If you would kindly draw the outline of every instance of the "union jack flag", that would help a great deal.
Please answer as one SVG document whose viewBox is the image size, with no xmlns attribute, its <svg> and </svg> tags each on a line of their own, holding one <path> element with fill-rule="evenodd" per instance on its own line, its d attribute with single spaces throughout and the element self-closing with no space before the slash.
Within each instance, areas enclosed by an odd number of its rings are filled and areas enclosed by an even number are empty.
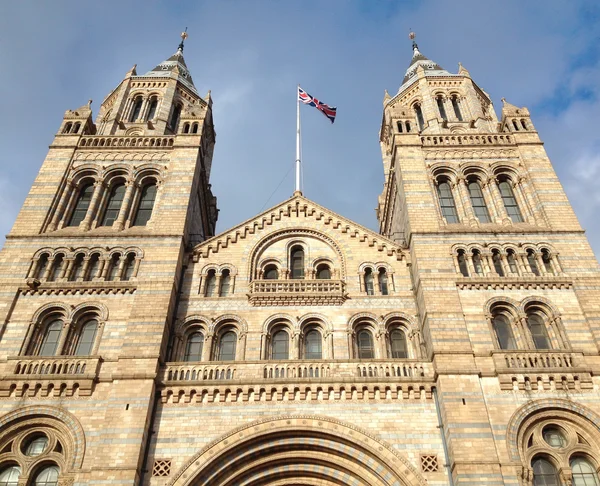
<svg viewBox="0 0 600 486">
<path fill-rule="evenodd" d="M 320 111 L 334 124 L 337 107 L 332 107 L 324 103 L 313 97 L 305 91 L 298 86 L 298 97 L 300 101 L 316 108 Z"/>
</svg>

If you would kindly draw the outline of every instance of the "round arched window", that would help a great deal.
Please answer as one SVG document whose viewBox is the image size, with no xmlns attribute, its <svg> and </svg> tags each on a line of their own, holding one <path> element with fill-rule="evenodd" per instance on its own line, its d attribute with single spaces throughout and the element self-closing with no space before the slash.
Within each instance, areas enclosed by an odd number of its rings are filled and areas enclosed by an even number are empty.
<svg viewBox="0 0 600 486">
<path fill-rule="evenodd" d="M 48 444 L 48 439 L 46 435 L 40 434 L 36 434 L 24 442 L 24 454 L 31 457 L 40 455 L 44 452 Z"/>
<path fill-rule="evenodd" d="M 550 425 L 543 428 L 542 435 L 546 443 L 552 447 L 556 448 L 560 448 L 565 447 L 567 441 L 565 435 L 563 431 L 560 427 L 554 425 Z"/>
</svg>

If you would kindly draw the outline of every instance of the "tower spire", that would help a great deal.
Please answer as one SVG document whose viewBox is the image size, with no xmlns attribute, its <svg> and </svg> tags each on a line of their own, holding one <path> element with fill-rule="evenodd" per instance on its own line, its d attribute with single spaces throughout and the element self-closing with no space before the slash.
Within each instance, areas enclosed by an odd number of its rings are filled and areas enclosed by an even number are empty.
<svg viewBox="0 0 600 486">
<path fill-rule="evenodd" d="M 186 27 L 184 32 L 181 33 L 181 36 L 182 40 L 180 43 L 177 50 L 183 52 L 184 47 L 184 43 L 185 41 L 188 37 L 187 31 L 187 27 Z"/>
</svg>

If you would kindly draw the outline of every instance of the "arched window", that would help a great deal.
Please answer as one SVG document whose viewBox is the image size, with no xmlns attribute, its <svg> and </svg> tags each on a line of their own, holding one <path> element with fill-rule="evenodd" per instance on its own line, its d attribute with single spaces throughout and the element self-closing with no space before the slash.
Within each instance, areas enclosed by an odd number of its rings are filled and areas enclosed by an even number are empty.
<svg viewBox="0 0 600 486">
<path fill-rule="evenodd" d="M 592 464 L 585 456 L 573 456 L 570 461 L 570 465 L 572 472 L 573 482 L 573 486 L 600 486 L 600 479 L 595 467 Z"/>
<path fill-rule="evenodd" d="M 517 124 L 516 120 L 512 120 L 512 123 L 515 131 L 519 131 L 519 128 Z"/>
<path fill-rule="evenodd" d="M 546 273 L 553 275 L 554 273 L 554 269 L 552 265 L 551 257 L 550 253 L 547 249 L 543 249 L 542 252 L 542 262 L 543 262 Z"/>
<path fill-rule="evenodd" d="M 57 319 L 48 323 L 43 336 L 42 335 L 42 339 L 38 354 L 40 356 L 54 356 L 56 353 L 63 324 L 61 320 Z"/>
<path fill-rule="evenodd" d="M 450 185 L 448 182 L 442 182 L 438 184 L 437 189 L 440 205 L 443 217 L 447 220 L 445 221 L 450 224 L 459 222 L 458 215 L 456 209 L 455 203 Z"/>
<path fill-rule="evenodd" d="M 368 296 L 369 295 L 374 295 L 374 281 L 373 272 L 371 268 L 366 268 L 365 271 L 364 276 L 364 280 L 365 290 Z"/>
<path fill-rule="evenodd" d="M 205 297 L 211 297 L 215 296 L 216 290 L 216 274 L 215 270 L 209 270 L 209 271 L 206 277 L 205 293 Z"/>
<path fill-rule="evenodd" d="M 34 482 L 34 486 L 55 486 L 58 484 L 59 468 L 54 465 L 50 465 L 52 466 L 47 466 L 40 470 L 35 477 Z"/>
<path fill-rule="evenodd" d="M 457 96 L 453 95 L 451 98 L 452 105 L 456 119 L 459 121 L 463 121 L 463 119 L 460 108 L 459 100 Z"/>
<path fill-rule="evenodd" d="M 319 279 L 331 279 L 331 272 L 329 266 L 326 264 L 321 264 L 317 266 L 316 273 L 316 278 Z"/>
<path fill-rule="evenodd" d="M 549 425 L 544 427 L 542 431 L 542 436 L 545 442 L 549 445 L 554 448 L 564 448 L 567 444 L 567 439 L 562 428 L 555 425 Z"/>
<path fill-rule="evenodd" d="M 55 281 L 59 278 L 63 266 L 64 258 L 64 254 L 59 254 L 54 257 L 54 261 L 52 263 L 52 268 L 48 277 L 47 281 Z"/>
<path fill-rule="evenodd" d="M 410 121 L 406 121 L 405 124 L 406 128 L 406 132 L 409 133 L 411 132 L 411 126 Z"/>
<path fill-rule="evenodd" d="M 322 359 L 322 340 L 321 333 L 315 329 L 311 329 L 305 336 L 304 343 L 304 359 L 308 359 L 312 360 L 317 359 Z"/>
<path fill-rule="evenodd" d="M 530 312 L 527 317 L 527 324 L 534 342 L 535 348 L 538 349 L 552 349 L 551 343 L 544 320 L 538 313 Z"/>
<path fill-rule="evenodd" d="M 73 128 L 73 133 L 76 134 L 79 132 L 81 125 L 81 123 L 75 123 L 74 127 Z"/>
<path fill-rule="evenodd" d="M 190 125 L 189 123 L 185 123 L 183 127 L 183 132 L 184 134 L 188 134 L 190 129 Z"/>
<path fill-rule="evenodd" d="M 143 100 L 141 96 L 137 96 L 134 100 L 130 115 L 129 122 L 135 122 L 138 118 L 140 114 L 143 102 Z"/>
<path fill-rule="evenodd" d="M 414 105 L 414 110 L 416 115 L 419 128 L 421 132 L 424 128 L 424 119 L 422 109 L 419 103 Z"/>
<path fill-rule="evenodd" d="M 74 355 L 79 356 L 89 356 L 92 352 L 97 332 L 98 323 L 95 319 L 91 319 L 86 322 L 81 328 L 78 338 L 77 345 L 76 344 Z"/>
<path fill-rule="evenodd" d="M 230 295 L 231 279 L 230 270 L 226 269 L 222 271 L 220 282 L 219 296 L 224 297 Z"/>
<path fill-rule="evenodd" d="M 101 226 L 112 226 L 114 222 L 117 218 L 119 214 L 123 202 L 125 191 L 125 185 L 122 183 L 113 186 L 111 190 L 107 205 L 105 211 L 104 216 L 102 220 Z"/>
<path fill-rule="evenodd" d="M 357 341 L 358 359 L 374 359 L 374 351 L 373 338 L 371 332 L 363 329 L 358 332 L 357 337 Z"/>
<path fill-rule="evenodd" d="M 289 359 L 289 337 L 288 333 L 284 330 L 279 330 L 274 333 L 272 338 L 271 345 L 271 359 L 276 360 L 285 360 Z"/>
<path fill-rule="evenodd" d="M 382 295 L 387 295 L 389 294 L 388 289 L 388 278 L 387 273 L 385 268 L 380 268 L 378 274 L 378 282 L 381 294 Z"/>
<path fill-rule="evenodd" d="M 219 342 L 218 355 L 218 361 L 231 361 L 235 360 L 237 336 L 233 331 L 227 331 L 221 335 Z"/>
<path fill-rule="evenodd" d="M 482 223 L 490 223 L 490 217 L 483 194 L 479 182 L 473 181 L 468 183 L 468 189 L 470 197 L 471 204 L 476 217 Z"/>
<path fill-rule="evenodd" d="M 390 334 L 390 342 L 391 358 L 396 359 L 403 359 L 408 358 L 408 354 L 407 345 L 406 335 L 403 331 L 398 329 L 394 329 Z"/>
<path fill-rule="evenodd" d="M 71 131 L 72 127 L 72 123 L 70 122 L 68 122 L 65 126 L 62 133 L 64 134 L 68 134 Z"/>
<path fill-rule="evenodd" d="M 263 278 L 266 279 L 278 279 L 278 271 L 276 266 L 274 265 L 268 265 L 265 269 L 263 274 Z"/>
<path fill-rule="evenodd" d="M 469 275 L 468 266 L 466 260 L 465 251 L 461 249 L 462 250 L 458 250 L 457 255 L 457 259 L 459 267 L 459 269 L 461 273 L 464 277 L 468 277 Z"/>
<path fill-rule="evenodd" d="M 522 128 L 525 130 L 527 130 L 527 126 L 525 120 L 523 119 L 520 120 Z"/>
<path fill-rule="evenodd" d="M 21 472 L 21 468 L 15 465 L 14 465 L 3 468 L 0 472 L 0 486 L 18 486 L 18 482 Z"/>
<path fill-rule="evenodd" d="M 49 256 L 46 252 L 40 256 L 38 263 L 37 268 L 36 278 L 40 279 L 43 278 L 46 272 L 48 266 L 49 260 Z"/>
<path fill-rule="evenodd" d="M 24 444 L 25 448 L 24 452 L 26 456 L 30 457 L 34 457 L 42 454 L 45 450 L 48 444 L 48 437 L 42 434 L 36 434 L 32 437 L 28 438 Z"/>
<path fill-rule="evenodd" d="M 304 278 L 304 251 L 302 247 L 298 246 L 294 246 L 291 250 L 290 260 L 291 276 L 292 279 L 299 279 Z"/>
<path fill-rule="evenodd" d="M 481 255 L 478 250 L 473 250 L 472 254 L 472 258 L 473 264 L 475 271 L 478 275 L 483 275 L 484 271 L 482 263 Z"/>
<path fill-rule="evenodd" d="M 514 251 L 509 249 L 508 251 L 507 249 L 507 260 L 509 268 L 511 273 L 517 275 L 519 274 L 518 269 L 518 267 L 516 257 Z"/>
<path fill-rule="evenodd" d="M 98 274 L 100 263 L 100 256 L 98 253 L 94 253 L 90 258 L 89 267 L 86 275 L 83 280 L 90 281 L 94 278 L 99 276 Z"/>
<path fill-rule="evenodd" d="M 187 362 L 197 361 L 201 361 L 203 348 L 204 338 L 203 334 L 200 332 L 193 332 L 187 339 L 185 353 L 183 360 Z"/>
<path fill-rule="evenodd" d="M 192 126 L 192 130 L 191 133 L 193 134 L 197 134 L 198 132 L 199 125 L 198 123 L 194 123 Z"/>
<path fill-rule="evenodd" d="M 399 133 L 403 133 L 403 128 L 402 123 L 403 122 L 399 121 L 397 123 L 397 128 L 399 132 Z"/>
<path fill-rule="evenodd" d="M 509 320 L 507 316 L 503 314 L 498 314 L 493 317 L 493 321 L 492 321 L 494 330 L 498 343 L 500 349 L 506 350 L 510 350 L 517 349 L 516 342 L 513 334 L 511 325 Z"/>
<path fill-rule="evenodd" d="M 149 106 L 148 113 L 146 118 L 148 121 L 153 120 L 156 114 L 157 107 L 158 105 L 158 101 L 157 97 L 152 97 L 149 102 Z"/>
<path fill-rule="evenodd" d="M 179 104 L 175 104 L 172 111 L 170 120 L 169 125 L 172 131 L 176 133 L 182 108 L 183 107 Z"/>
<path fill-rule="evenodd" d="M 116 252 L 111 258 L 109 264 L 108 276 L 107 281 L 114 281 L 119 279 L 120 266 L 121 254 Z"/>
<path fill-rule="evenodd" d="M 537 457 L 532 461 L 533 477 L 533 486 L 560 486 L 560 484 L 557 471 L 554 465 L 546 459 Z"/>
<path fill-rule="evenodd" d="M 512 221 L 516 223 L 523 222 L 523 219 L 512 189 L 511 184 L 506 180 L 500 182 L 498 186 L 500 191 L 503 203 L 508 215 Z"/>
<path fill-rule="evenodd" d="M 505 276 L 501 257 L 499 250 L 495 249 L 493 250 L 492 251 L 492 261 L 496 272 L 500 277 L 504 277 Z"/>
<path fill-rule="evenodd" d="M 443 120 L 447 121 L 447 116 L 444 104 L 444 100 L 442 96 L 440 95 L 436 97 L 437 106 L 440 114 L 440 115 Z"/>
<path fill-rule="evenodd" d="M 71 216 L 68 226 L 78 226 L 85 218 L 89 208 L 94 190 L 93 184 L 87 184 L 81 188 L 78 197 L 77 202 Z"/>
<path fill-rule="evenodd" d="M 136 255 L 133 253 L 128 253 L 126 259 L 124 271 L 122 278 L 122 280 L 127 281 L 128 281 L 134 276 L 135 264 Z"/>
<path fill-rule="evenodd" d="M 151 217 L 157 193 L 157 187 L 155 183 L 144 185 L 141 195 L 140 200 L 133 225 L 136 226 L 144 226 L 147 224 Z"/>
<path fill-rule="evenodd" d="M 537 264 L 536 257 L 534 251 L 530 249 L 531 250 L 527 250 L 527 260 L 532 273 L 537 276 L 540 276 L 540 272 Z"/>
<path fill-rule="evenodd" d="M 83 266 L 84 260 L 84 253 L 80 253 L 75 256 L 69 277 L 69 281 L 77 281 L 82 275 Z"/>
</svg>

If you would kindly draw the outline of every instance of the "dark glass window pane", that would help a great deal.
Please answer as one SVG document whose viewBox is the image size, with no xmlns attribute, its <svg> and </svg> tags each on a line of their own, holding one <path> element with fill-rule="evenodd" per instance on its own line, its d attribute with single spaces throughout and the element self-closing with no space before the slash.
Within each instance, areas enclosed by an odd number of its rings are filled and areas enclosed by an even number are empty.
<svg viewBox="0 0 600 486">
<path fill-rule="evenodd" d="M 304 252 L 302 248 L 298 247 L 293 247 L 291 254 L 291 265 L 292 273 L 291 277 L 294 279 L 304 278 Z"/>
<path fill-rule="evenodd" d="M 468 277 L 469 273 L 465 255 L 463 250 L 459 250 L 457 257 L 458 262 L 460 271 L 463 276 Z"/>
<path fill-rule="evenodd" d="M 512 251 L 508 251 L 507 254 L 507 260 L 511 273 L 519 275 L 518 274 L 518 268 L 515 255 Z"/>
<path fill-rule="evenodd" d="M 459 221 L 450 185 L 446 182 L 443 182 L 438 185 L 438 193 L 442 214 L 446 220 L 448 224 L 454 223 L 458 223 Z"/>
<path fill-rule="evenodd" d="M 492 255 L 492 259 L 495 271 L 499 276 L 504 277 L 504 270 L 502 265 L 501 256 L 499 252 L 500 251 L 493 251 Z"/>
<path fill-rule="evenodd" d="M 527 251 L 527 260 L 531 270 L 534 275 L 539 276 L 540 274 L 537 264 L 536 258 L 534 253 L 532 250 L 528 250 L 530 251 Z"/>
<path fill-rule="evenodd" d="M 559 427 L 551 425 L 544 428 L 542 432 L 543 437 L 546 443 L 552 447 L 557 448 L 561 448 L 566 446 L 567 442 L 565 435 Z"/>
<path fill-rule="evenodd" d="M 490 221 L 489 213 L 486 204 L 479 182 L 470 182 L 468 185 L 468 189 L 470 197 L 471 204 L 473 208 L 476 218 L 482 223 L 489 223 Z"/>
<path fill-rule="evenodd" d="M 184 358 L 184 361 L 201 361 L 203 348 L 204 337 L 202 333 L 196 332 L 189 336 L 186 346 Z"/>
<path fill-rule="evenodd" d="M 286 331 L 280 330 L 273 335 L 272 342 L 271 358 L 274 360 L 285 360 L 289 359 L 289 336 Z"/>
<path fill-rule="evenodd" d="M 230 330 L 222 335 L 219 345 L 219 355 L 218 359 L 221 361 L 231 361 L 235 360 L 236 346 L 237 337 L 235 333 Z"/>
<path fill-rule="evenodd" d="M 93 254 L 90 259 L 89 266 L 85 280 L 90 281 L 94 278 L 98 276 L 98 273 L 100 262 L 99 254 Z"/>
<path fill-rule="evenodd" d="M 374 295 L 374 279 L 372 271 L 370 268 L 366 268 L 364 278 L 365 288 L 367 295 Z"/>
<path fill-rule="evenodd" d="M 385 269 L 381 268 L 379 271 L 378 276 L 378 281 L 380 289 L 381 294 L 384 295 L 388 295 L 388 279 L 387 274 Z"/>
<path fill-rule="evenodd" d="M 156 196 L 157 188 L 155 184 L 145 185 L 142 191 L 138 208 L 134 222 L 133 226 L 145 226 L 151 217 Z"/>
<path fill-rule="evenodd" d="M 443 97 L 439 96 L 436 99 L 438 108 L 440 115 L 443 120 L 447 120 L 447 115 L 445 109 Z"/>
<path fill-rule="evenodd" d="M 44 435 L 39 435 L 34 437 L 27 443 L 25 453 L 26 456 L 33 457 L 37 456 L 44 452 L 47 446 L 48 442 L 48 438 Z M 2 485 L 1 481 L 0 485 Z"/>
<path fill-rule="evenodd" d="M 74 354 L 78 356 L 87 356 L 91 354 L 93 347 L 97 331 L 97 320 L 90 320 L 84 324 L 81 330 L 77 347 Z"/>
<path fill-rule="evenodd" d="M 129 122 L 135 122 L 138 118 L 141 110 L 142 104 L 143 101 L 141 97 L 137 97 L 134 101 L 131 114 L 129 120 Z"/>
<path fill-rule="evenodd" d="M 369 331 L 363 330 L 358 333 L 357 339 L 359 359 L 374 359 L 374 351 L 372 335 Z"/>
<path fill-rule="evenodd" d="M 268 266 L 265 270 L 264 275 L 264 279 L 278 279 L 278 272 L 276 267 L 274 266 Z"/>
<path fill-rule="evenodd" d="M 124 274 L 122 280 L 128 281 L 129 280 L 133 277 L 133 273 L 135 269 L 135 254 L 133 253 L 129 253 L 126 260 Z"/>
<path fill-rule="evenodd" d="M 513 190 L 509 182 L 505 181 L 499 183 L 499 188 L 502 198 L 502 200 L 508 215 L 514 223 L 523 222 L 522 216 L 515 198 Z"/>
<path fill-rule="evenodd" d="M 20 475 L 21 471 L 18 466 L 10 466 L 5 468 L 0 471 L 0 486 L 18 486 L 18 482 Z"/>
<path fill-rule="evenodd" d="M 416 114 L 419 127 L 420 130 L 423 130 L 424 126 L 424 119 L 422 111 L 421 106 L 417 104 L 414 109 L 415 109 L 415 114 Z"/>
<path fill-rule="evenodd" d="M 391 348 L 392 358 L 397 359 L 401 359 L 408 358 L 406 336 L 404 332 L 396 329 L 397 330 L 393 330 L 390 336 L 391 344 Z"/>
<path fill-rule="evenodd" d="M 58 480 L 59 470 L 57 466 L 49 466 L 44 468 L 36 475 L 35 480 L 35 486 L 57 486 Z"/>
<path fill-rule="evenodd" d="M 543 319 L 540 315 L 534 313 L 530 313 L 527 318 L 527 323 L 533 339 L 536 349 L 550 349 L 552 348 L 550 340 L 547 331 L 545 323 Z"/>
<path fill-rule="evenodd" d="M 104 226 L 112 226 L 114 222 L 117 218 L 123 202 L 125 191 L 125 184 L 116 184 L 112 189 L 109 198 L 101 225 Z"/>
<path fill-rule="evenodd" d="M 178 125 L 181 112 L 181 106 L 179 105 L 175 105 L 173 109 L 169 125 L 172 131 L 176 131 L 177 129 L 177 125 Z"/>
<path fill-rule="evenodd" d="M 474 251 L 472 255 L 472 259 L 475 271 L 478 275 L 483 275 L 483 272 L 484 274 L 481 258 L 481 254 L 480 256 L 479 252 Z"/>
<path fill-rule="evenodd" d="M 109 264 L 110 266 L 108 273 L 108 280 L 111 281 L 117 280 L 119 276 L 120 265 L 120 261 L 121 255 L 117 253 L 113 255 L 111 259 Z"/>
<path fill-rule="evenodd" d="M 147 120 L 153 120 L 155 116 L 157 107 L 158 101 L 156 98 L 152 98 L 150 104 L 147 117 Z"/>
<path fill-rule="evenodd" d="M 208 275 L 207 278 L 205 290 L 205 296 L 207 297 L 211 297 L 215 296 L 216 292 L 216 276 L 214 270 L 211 270 Z"/>
<path fill-rule="evenodd" d="M 500 349 L 509 350 L 517 349 L 516 342 L 512 330 L 511 325 L 508 319 L 505 315 L 500 314 L 493 317 L 493 325 L 498 341 Z"/>
<path fill-rule="evenodd" d="M 80 277 L 82 276 L 84 254 L 78 254 L 75 259 L 72 266 L 70 275 L 69 276 L 69 280 L 71 281 L 75 281 Z"/>
<path fill-rule="evenodd" d="M 47 269 L 48 263 L 48 254 L 42 254 L 39 259 L 36 277 L 37 279 L 43 278 Z"/>
<path fill-rule="evenodd" d="M 554 272 L 551 261 L 551 258 L 549 253 L 547 250 L 543 250 L 542 253 L 542 260 L 544 264 L 544 267 L 547 273 L 552 275 Z"/>
<path fill-rule="evenodd" d="M 534 477 L 533 482 L 534 486 L 560 486 L 560 485 L 556 468 L 548 460 L 541 458 L 536 458 L 532 463 Z"/>
<path fill-rule="evenodd" d="M 451 100 L 452 100 L 452 104 L 454 111 L 456 117 L 458 121 L 463 121 L 462 115 L 460 109 L 459 101 L 456 96 L 453 96 Z"/>
<path fill-rule="evenodd" d="M 220 288 L 219 295 L 221 296 L 225 296 L 229 295 L 230 291 L 230 286 L 231 278 L 229 270 L 224 270 L 221 275 Z"/>
<path fill-rule="evenodd" d="M 580 456 L 578 456 L 571 459 L 570 464 L 573 477 L 573 486 L 600 486 L 600 478 L 599 478 L 595 468 L 587 458 Z"/>
<path fill-rule="evenodd" d="M 58 254 L 60 255 L 55 256 L 54 260 L 52 263 L 52 269 L 48 277 L 48 281 L 55 281 L 60 275 L 64 260 L 64 256 L 62 254 Z"/>
<path fill-rule="evenodd" d="M 78 226 L 84 220 L 90 205 L 94 189 L 94 187 L 92 184 L 88 184 L 81 189 L 78 198 L 77 202 L 74 209 L 68 226 Z"/>
<path fill-rule="evenodd" d="M 315 330 L 311 330 L 306 334 L 305 341 L 305 359 L 322 359 L 322 341 L 321 334 Z"/>
<path fill-rule="evenodd" d="M 319 265 L 317 269 L 317 276 L 316 274 L 317 279 L 330 279 L 331 277 L 331 272 L 328 266 L 326 265 Z"/>
<path fill-rule="evenodd" d="M 47 327 L 40 347 L 39 356 L 52 356 L 56 354 L 58 344 L 63 324 L 61 320 L 53 320 Z"/>
</svg>

